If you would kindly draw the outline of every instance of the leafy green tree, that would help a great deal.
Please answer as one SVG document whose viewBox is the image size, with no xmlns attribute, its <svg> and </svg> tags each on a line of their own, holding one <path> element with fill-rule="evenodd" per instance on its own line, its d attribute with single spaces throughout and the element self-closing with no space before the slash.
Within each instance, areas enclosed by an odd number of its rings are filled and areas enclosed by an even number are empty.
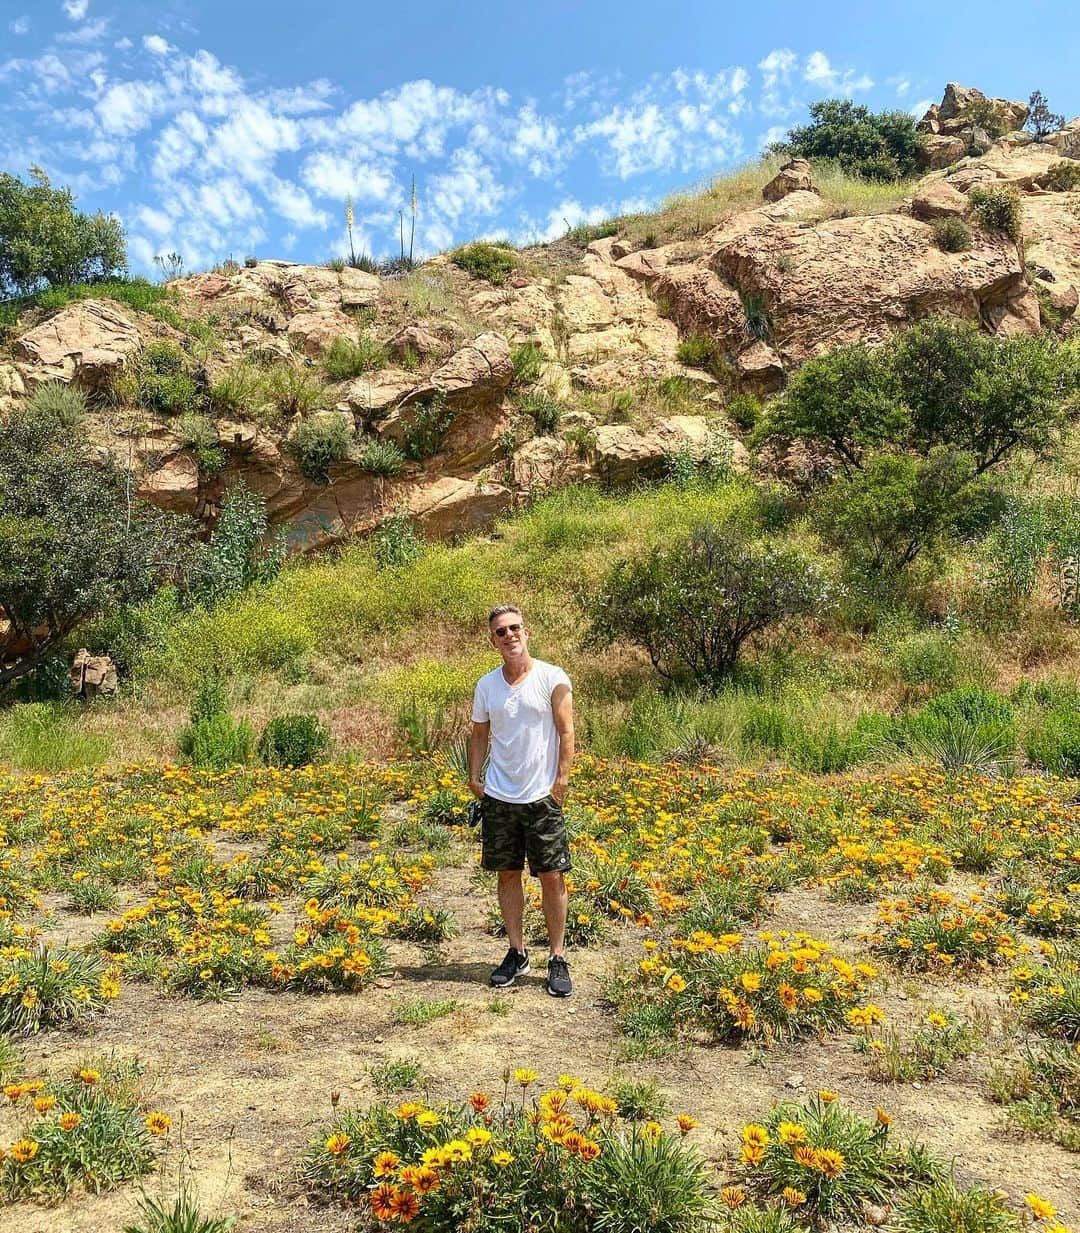
<svg viewBox="0 0 1080 1233">
<path fill-rule="evenodd" d="M 1029 97 L 1028 106 L 1028 115 L 1025 125 L 1033 134 L 1037 142 L 1043 142 L 1046 137 L 1064 126 L 1065 122 L 1064 115 L 1050 112 L 1047 100 L 1041 91 L 1035 89 Z"/>
<path fill-rule="evenodd" d="M 194 600 L 212 606 L 256 584 L 271 581 L 279 572 L 284 560 L 286 545 L 283 533 L 270 534 L 265 498 L 248 490 L 242 480 L 228 489 L 222 501 L 221 513 L 209 543 L 200 554 L 195 581 L 191 589 Z"/>
<path fill-rule="evenodd" d="M 71 190 L 53 188 L 46 173 L 37 167 L 30 168 L 29 184 L 8 173 L 0 173 L 0 292 L 28 294 L 45 286 L 98 281 L 122 274 L 127 268 L 125 240 L 122 226 L 118 219 L 96 212 L 90 215 L 76 211 Z"/>
<path fill-rule="evenodd" d="M 894 180 L 914 175 L 918 169 L 918 154 L 923 139 L 917 129 L 915 119 L 903 111 L 872 112 L 865 106 L 846 99 L 827 99 L 810 105 L 811 123 L 791 129 L 786 140 L 771 147 L 775 152 L 815 159 L 834 159 L 846 171 L 870 180 Z"/>
<path fill-rule="evenodd" d="M 0 687 L 34 671 L 58 643 L 91 617 L 140 603 L 161 583 L 181 576 L 191 550 L 191 530 L 182 520 L 130 500 L 130 476 L 110 460 L 96 463 L 86 448 L 75 442 L 59 420 L 17 409 L 0 422 Z"/>
<path fill-rule="evenodd" d="M 586 638 L 593 646 L 604 647 L 623 639 L 644 648 L 657 671 L 668 680 L 688 675 L 706 688 L 717 689 L 729 679 L 746 639 L 785 619 L 817 612 L 828 602 L 829 586 L 820 569 L 799 549 L 780 543 L 752 538 L 736 527 L 706 525 L 696 528 L 687 541 L 655 549 L 643 558 L 618 562 L 590 604 L 591 627 Z"/>
</svg>

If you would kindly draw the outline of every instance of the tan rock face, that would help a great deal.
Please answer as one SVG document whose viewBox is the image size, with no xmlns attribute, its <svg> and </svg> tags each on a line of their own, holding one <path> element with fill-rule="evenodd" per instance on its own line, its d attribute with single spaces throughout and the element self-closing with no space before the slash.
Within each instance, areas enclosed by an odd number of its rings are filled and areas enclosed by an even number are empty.
<svg viewBox="0 0 1080 1233">
<path fill-rule="evenodd" d="M 1026 193 L 1042 187 L 1050 166 L 1061 161 L 1061 153 L 1053 147 L 1038 142 L 1020 147 L 996 146 L 982 157 L 968 161 L 948 175 L 947 179 L 953 187 L 965 193 L 975 184 L 995 183 L 1011 185 Z"/>
<path fill-rule="evenodd" d="M 1077 296 L 1080 291 L 1080 192 L 1052 193 L 1028 196 L 1023 199 L 1027 259 L 1046 275 L 1037 276 L 1050 293 L 1052 306 L 1065 315 L 1071 315 L 1075 310 Z"/>
<path fill-rule="evenodd" d="M 783 165 L 777 175 L 762 188 L 762 196 L 766 202 L 775 202 L 795 191 L 815 191 L 813 183 L 810 163 L 806 159 L 796 158 Z"/>
<path fill-rule="evenodd" d="M 433 372 L 427 382 L 413 390 L 404 401 L 403 405 L 441 395 L 448 405 L 459 408 L 488 401 L 506 391 L 514 377 L 509 346 L 505 338 L 495 333 L 481 333 L 468 345 L 459 350 Z"/>
<path fill-rule="evenodd" d="M 148 499 L 158 506 L 176 513 L 193 515 L 196 511 L 199 503 L 199 476 L 197 466 L 192 456 L 180 452 L 143 478 L 137 491 L 139 496 Z"/>
<path fill-rule="evenodd" d="M 140 335 L 134 322 L 111 302 L 90 299 L 68 306 L 38 326 L 19 337 L 14 344 L 16 353 L 35 367 L 35 381 L 55 379 L 69 381 L 76 378 L 89 384 L 96 384 L 116 372 L 141 345 Z"/>
<path fill-rule="evenodd" d="M 510 469 L 513 487 L 524 493 L 532 493 L 556 488 L 586 478 L 590 469 L 575 443 L 548 436 L 533 438 L 517 448 L 511 460 Z"/>
<path fill-rule="evenodd" d="M 299 312 L 288 321 L 288 339 L 293 348 L 309 356 L 319 356 L 325 353 L 338 338 L 356 339 L 356 326 L 352 318 L 337 309 L 316 309 Z"/>
<path fill-rule="evenodd" d="M 408 496 L 408 508 L 425 534 L 433 538 L 444 539 L 456 534 L 475 532 L 490 526 L 493 521 L 512 507 L 513 493 L 503 485 L 486 481 L 446 476 L 414 488 Z"/>
<path fill-rule="evenodd" d="M 924 183 L 916 192 L 912 202 L 912 212 L 918 218 L 925 220 L 947 217 L 962 217 L 970 207 L 966 196 L 945 180 L 937 180 Z"/>
<path fill-rule="evenodd" d="M 968 144 L 957 136 L 941 135 L 933 135 L 928 137 L 920 152 L 919 158 L 920 164 L 928 170 L 947 168 L 965 157 L 968 151 Z"/>
</svg>

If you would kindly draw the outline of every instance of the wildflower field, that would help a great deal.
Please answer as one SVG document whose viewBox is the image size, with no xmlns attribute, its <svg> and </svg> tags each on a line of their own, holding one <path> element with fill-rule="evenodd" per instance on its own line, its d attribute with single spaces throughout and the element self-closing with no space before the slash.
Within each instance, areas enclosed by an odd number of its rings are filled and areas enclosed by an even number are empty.
<svg viewBox="0 0 1080 1233">
<path fill-rule="evenodd" d="M 586 756 L 576 765 L 567 812 L 574 856 L 569 914 L 574 998 L 547 998 L 539 964 L 510 991 L 495 993 L 486 978 L 503 951 L 491 877 L 481 872 L 458 770 L 441 760 L 205 772 L 164 764 L 0 779 L 0 1226 L 33 1232 L 191 1229 L 314 1230 L 736 1230 L 744 1233 L 873 1227 L 924 1232 L 1080 1229 L 1080 832 L 1071 782 L 1029 778 L 957 778 L 911 769 L 858 778 L 811 779 L 788 771 L 735 772 L 706 765 L 610 762 Z M 206 1223 L 167 1224 L 179 1183 Z M 530 880 L 525 928 L 544 952 L 538 885 Z"/>
</svg>

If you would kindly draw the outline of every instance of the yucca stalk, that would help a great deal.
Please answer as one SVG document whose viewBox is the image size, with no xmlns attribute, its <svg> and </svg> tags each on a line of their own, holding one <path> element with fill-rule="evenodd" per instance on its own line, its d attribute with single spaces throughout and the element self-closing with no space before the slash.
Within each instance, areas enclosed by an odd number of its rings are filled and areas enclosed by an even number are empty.
<svg viewBox="0 0 1080 1233">
<path fill-rule="evenodd" d="M 356 258 L 353 235 L 354 213 L 354 205 L 350 194 L 346 199 L 345 206 L 345 218 L 349 240 L 350 248 L 350 259 L 353 266 L 355 266 Z"/>
<path fill-rule="evenodd" d="M 411 184 L 410 208 L 411 214 L 410 245 L 409 250 L 409 265 L 412 266 L 413 262 L 415 227 L 417 208 L 417 198 L 415 174 L 413 174 Z"/>
</svg>

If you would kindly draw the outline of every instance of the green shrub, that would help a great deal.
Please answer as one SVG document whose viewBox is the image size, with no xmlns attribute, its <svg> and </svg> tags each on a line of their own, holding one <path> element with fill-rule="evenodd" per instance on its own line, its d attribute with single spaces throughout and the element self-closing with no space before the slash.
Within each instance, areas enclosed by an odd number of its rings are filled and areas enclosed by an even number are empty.
<svg viewBox="0 0 1080 1233">
<path fill-rule="evenodd" d="M 296 367 L 287 362 L 280 362 L 268 369 L 264 376 L 263 386 L 268 402 L 280 417 L 291 417 L 297 415 L 309 415 L 322 409 L 326 403 L 326 390 L 312 368 Z"/>
<path fill-rule="evenodd" d="M 1045 179 L 1045 187 L 1053 191 L 1068 192 L 1080 190 L 1080 160 L 1072 159 L 1066 159 L 1052 165 L 1048 168 Z"/>
<path fill-rule="evenodd" d="M 669 1101 L 657 1084 L 648 1080 L 619 1080 L 613 1085 L 612 1094 L 618 1106 L 618 1115 L 627 1121 L 658 1121 L 666 1115 L 670 1107 Z"/>
<path fill-rule="evenodd" d="M 971 677 L 979 675 L 980 666 L 972 647 L 950 630 L 932 629 L 911 634 L 894 641 L 891 656 L 900 680 L 909 687 L 927 689 L 933 692 L 943 692 L 971 682 Z"/>
<path fill-rule="evenodd" d="M 514 375 L 514 384 L 520 386 L 534 383 L 539 376 L 544 360 L 543 351 L 540 345 L 531 339 L 513 348 L 511 358 Z"/>
<path fill-rule="evenodd" d="M 198 575 L 192 587 L 192 597 L 208 605 L 218 604 L 252 586 L 272 581 L 280 572 L 285 556 L 285 541 L 283 533 L 270 534 L 266 499 L 250 491 L 241 480 L 229 488 L 222 499 L 220 516 L 201 560 Z"/>
<path fill-rule="evenodd" d="M 996 139 L 1009 131 L 1009 117 L 1003 108 L 993 100 L 984 97 L 972 99 L 963 109 L 959 117 L 968 125 L 981 128 L 992 138 Z"/>
<path fill-rule="evenodd" d="M 615 236 L 619 231 L 618 220 L 610 219 L 597 223 L 582 223 L 569 228 L 565 235 L 565 239 L 585 246 L 595 240 Z"/>
<path fill-rule="evenodd" d="M 533 419 L 537 432 L 542 435 L 554 435 L 557 431 L 563 410 L 562 405 L 544 390 L 532 390 L 519 403 L 521 411 Z"/>
<path fill-rule="evenodd" d="M 211 405 L 218 412 L 226 415 L 247 416 L 257 418 L 265 397 L 266 373 L 257 363 L 244 360 L 225 371 L 211 386 L 209 394 Z"/>
<path fill-rule="evenodd" d="M 187 1186 L 183 1184 L 171 1205 L 162 1200 L 143 1193 L 137 1201 L 139 1209 L 139 1223 L 125 1226 L 124 1233 L 231 1233 L 236 1223 L 235 1217 L 210 1217 L 202 1212 L 195 1197 Z"/>
<path fill-rule="evenodd" d="M 49 417 L 66 429 L 71 429 L 77 426 L 87 411 L 87 398 L 85 392 L 77 386 L 70 383 L 59 381 L 50 381 L 37 386 L 27 401 L 27 408 L 32 415 Z"/>
<path fill-rule="evenodd" d="M 417 530 L 415 520 L 407 510 L 393 514 L 384 520 L 373 534 L 373 554 L 381 568 L 398 568 L 410 565 L 419 559 L 423 551 L 423 539 Z"/>
<path fill-rule="evenodd" d="M 735 425 L 744 432 L 751 432 L 756 426 L 761 418 L 763 411 L 762 401 L 756 396 L 751 394 L 742 394 L 734 396 L 727 405 L 727 414 Z"/>
<path fill-rule="evenodd" d="M 708 335 L 698 333 L 690 335 L 679 342 L 677 349 L 677 359 L 684 365 L 705 370 L 719 376 L 725 371 L 726 362 L 723 350 L 716 339 Z"/>
<path fill-rule="evenodd" d="M 502 285 L 513 270 L 512 245 L 506 242 L 476 242 L 457 249 L 451 255 L 451 260 L 474 277 L 481 278 L 495 285 Z"/>
<path fill-rule="evenodd" d="M 363 437 L 354 451 L 356 464 L 361 470 L 374 475 L 386 477 L 396 477 L 402 473 L 406 460 L 404 453 L 394 441 L 373 436 Z"/>
<path fill-rule="evenodd" d="M 742 305 L 744 314 L 745 330 L 748 337 L 758 341 L 768 341 L 772 334 L 773 328 L 773 322 L 770 310 L 764 296 L 745 292 L 742 296 Z"/>
<path fill-rule="evenodd" d="M 1013 708 L 1006 698 L 978 687 L 970 686 L 946 692 L 930 700 L 920 710 L 902 720 L 900 731 L 902 742 L 917 756 L 930 758 L 949 770 L 975 769 L 989 770 L 1014 756 L 1017 739 Z"/>
<path fill-rule="evenodd" d="M 1063 127 L 1065 123 L 1064 115 L 1050 112 L 1048 101 L 1040 90 L 1034 90 L 1028 99 L 1028 114 L 1024 127 L 1032 132 L 1036 141 L 1041 142 L 1053 132 Z"/>
<path fill-rule="evenodd" d="M 591 627 L 588 637 L 591 644 L 602 648 L 622 639 L 645 648 L 655 668 L 667 678 L 686 674 L 713 690 L 729 679 L 746 639 L 788 618 L 818 611 L 828 599 L 828 586 L 819 569 L 801 550 L 773 542 L 753 540 L 736 528 L 696 527 L 689 539 L 670 548 L 655 548 L 647 557 L 619 562 L 589 604 Z"/>
<path fill-rule="evenodd" d="M 249 762 L 254 744 L 254 732 L 246 721 L 236 721 L 228 714 L 226 686 L 219 672 L 211 670 L 204 678 L 194 699 L 190 715 L 190 722 L 179 734 L 178 745 L 181 756 L 196 767 L 220 770 Z"/>
<path fill-rule="evenodd" d="M 872 112 L 864 105 L 855 104 L 850 100 L 829 99 L 810 104 L 811 123 L 790 130 L 785 141 L 769 147 L 774 152 L 814 159 L 834 159 L 844 170 L 867 180 L 894 180 L 914 175 L 919 171 L 918 156 L 923 139 L 917 130 L 915 118 L 903 111 Z"/>
<path fill-rule="evenodd" d="M 1080 777 L 1080 710 L 1070 707 L 1066 709 L 1055 709 L 1048 712 L 1027 732 L 1025 740 L 1025 752 L 1030 762 L 1053 774 L 1065 777 Z"/>
<path fill-rule="evenodd" d="M 182 416 L 178 425 L 178 434 L 185 447 L 191 450 L 201 476 L 211 479 L 220 474 L 226 466 L 226 455 L 220 445 L 220 438 L 215 423 L 205 415 L 194 413 L 187 413 Z"/>
<path fill-rule="evenodd" d="M 1047 499 L 1042 503 L 1043 528 L 1046 539 L 1053 588 L 1058 607 L 1074 619 L 1080 618 L 1080 500 L 1070 495 L 1058 495 Z"/>
<path fill-rule="evenodd" d="M 382 368 L 387 361 L 386 349 L 376 340 L 363 335 L 359 340 L 354 341 L 345 337 L 336 337 L 322 358 L 323 366 L 333 381 L 345 381 Z"/>
<path fill-rule="evenodd" d="M 973 213 L 979 224 L 989 230 L 1001 231 L 1017 242 L 1021 241 L 1023 230 L 1023 210 L 1021 198 L 1017 189 L 1010 185 L 990 186 L 977 184 L 971 188 L 968 197 Z"/>
<path fill-rule="evenodd" d="M 308 765 L 320 761 L 330 749 L 330 733 L 313 714 L 289 714 L 275 717 L 267 723 L 258 741 L 257 752 L 260 761 L 271 766 L 295 767 Z"/>
<path fill-rule="evenodd" d="M 177 343 L 167 340 L 159 340 L 150 343 L 142 350 L 135 362 L 131 382 L 122 377 L 118 385 L 122 393 L 133 395 L 133 400 L 151 410 L 164 415 L 179 415 L 197 410 L 203 399 L 203 392 L 192 373 L 187 356 Z"/>
<path fill-rule="evenodd" d="M 1023 1227 L 1018 1217 L 1007 1208 L 1001 1196 L 977 1185 L 969 1189 L 961 1189 L 951 1177 L 937 1181 L 927 1188 L 910 1190 L 901 1199 L 892 1226 L 900 1233 L 1019 1233 Z"/>
<path fill-rule="evenodd" d="M 329 473 L 331 466 L 349 457 L 354 438 L 354 431 L 342 415 L 332 413 L 305 420 L 296 431 L 290 442 L 291 447 L 298 460 L 299 467 L 303 475 L 314 483 L 325 484 L 329 482 Z"/>
<path fill-rule="evenodd" d="M 993 593 L 1007 604 L 1016 606 L 1031 597 L 1038 581 L 1040 568 L 1047 554 L 1049 532 L 1047 510 L 1040 499 L 1029 500 L 1013 498 L 1007 501 L 1002 516 L 983 542 L 982 551 L 988 566 L 988 580 Z"/>
<path fill-rule="evenodd" d="M 404 451 L 406 457 L 414 461 L 423 461 L 433 456 L 440 449 L 454 419 L 454 412 L 439 395 L 413 405 L 411 419 L 407 429 Z"/>
<path fill-rule="evenodd" d="M 934 220 L 930 226 L 935 243 L 941 250 L 952 253 L 966 251 L 972 247 L 972 231 L 963 219 L 955 217 L 947 217 Z"/>
</svg>

